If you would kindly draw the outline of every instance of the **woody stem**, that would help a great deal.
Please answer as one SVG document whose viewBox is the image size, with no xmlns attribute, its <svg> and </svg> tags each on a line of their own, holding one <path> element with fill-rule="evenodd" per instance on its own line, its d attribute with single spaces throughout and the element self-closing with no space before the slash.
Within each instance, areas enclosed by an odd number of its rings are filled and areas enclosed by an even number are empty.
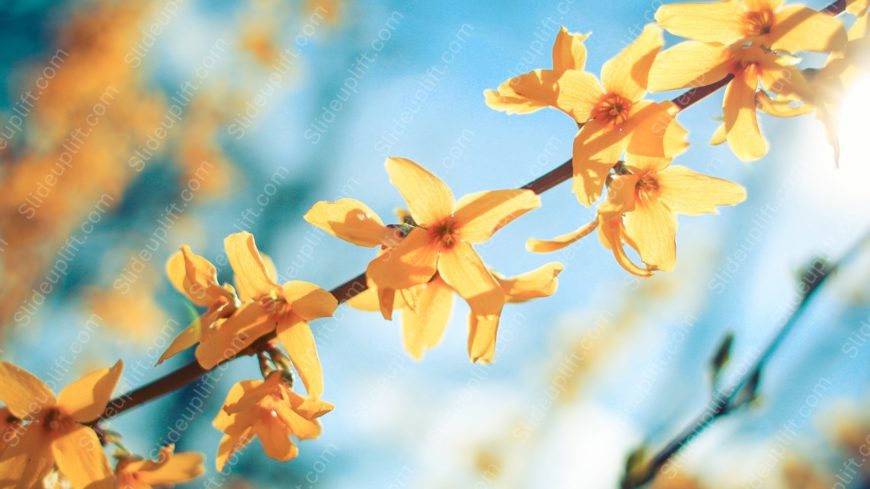
<svg viewBox="0 0 870 489">
<path fill-rule="evenodd" d="M 145 385 L 127 393 L 111 401 L 97 422 L 111 418 L 140 405 L 179 389 L 195 381 L 208 372 L 194 360 L 176 370 Z M 521 187 L 539 194 L 543 193 L 570 179 L 573 175 L 572 160 L 569 159 L 559 166 Z M 733 76 L 729 75 L 713 84 L 692 88 L 671 100 L 679 110 L 684 110 L 713 93 L 730 82 Z M 367 289 L 365 271 L 355 277 L 336 287 L 330 291 L 340 305 Z M 825 12 L 834 15 L 843 12 L 846 6 L 846 0 L 837 0 L 824 9 Z M 246 351 L 224 361 L 221 365 L 236 358 L 250 354 Z M 269 339 L 275 337 L 273 333 L 264 338 L 264 348 Z"/>
</svg>

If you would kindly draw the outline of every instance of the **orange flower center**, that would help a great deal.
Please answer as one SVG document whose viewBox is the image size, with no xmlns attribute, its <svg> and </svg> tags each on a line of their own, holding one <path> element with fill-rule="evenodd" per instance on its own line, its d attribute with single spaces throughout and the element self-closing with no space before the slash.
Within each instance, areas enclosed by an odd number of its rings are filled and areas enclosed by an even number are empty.
<svg viewBox="0 0 870 489">
<path fill-rule="evenodd" d="M 451 249 L 459 240 L 458 226 L 454 217 L 449 217 L 429 227 L 428 230 L 429 236 L 432 241 L 443 249 Z"/>
<path fill-rule="evenodd" d="M 284 317 L 292 312 L 292 306 L 282 297 L 278 295 L 277 291 L 275 291 L 267 296 L 260 297 L 259 301 L 261 306 L 267 311 L 269 315 L 276 319 Z"/>
<path fill-rule="evenodd" d="M 592 112 L 593 118 L 601 122 L 608 122 L 614 125 L 618 125 L 624 123 L 628 118 L 632 106 L 632 102 L 625 98 L 616 94 L 610 93 L 603 96 L 598 102 Z"/>
<path fill-rule="evenodd" d="M 744 15 L 744 31 L 746 36 L 758 36 L 770 33 L 773 26 L 774 18 L 773 12 L 765 8 L 764 10 L 747 12 Z"/>
<path fill-rule="evenodd" d="M 660 185 L 656 173 L 646 173 L 637 180 L 635 192 L 638 200 L 646 202 L 657 198 L 660 192 Z"/>
</svg>

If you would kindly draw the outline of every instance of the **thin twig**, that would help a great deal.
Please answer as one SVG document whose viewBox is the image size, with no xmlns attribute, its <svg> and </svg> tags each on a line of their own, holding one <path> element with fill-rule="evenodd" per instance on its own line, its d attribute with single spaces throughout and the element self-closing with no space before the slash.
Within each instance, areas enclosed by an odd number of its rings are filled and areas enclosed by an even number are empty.
<svg viewBox="0 0 870 489">
<path fill-rule="evenodd" d="M 679 452 L 712 424 L 715 420 L 733 413 L 754 397 L 763 369 L 793 330 L 814 297 L 831 276 L 846 263 L 852 260 L 870 240 L 870 230 L 859 239 L 834 263 L 830 264 L 817 260 L 804 272 L 801 283 L 803 291 L 799 302 L 749 370 L 732 385 L 717 391 L 711 398 L 709 403 L 699 416 L 640 467 L 636 472 L 628 471 L 623 482 L 623 488 L 628 489 L 639 488 L 652 481 L 661 469 Z"/>
</svg>

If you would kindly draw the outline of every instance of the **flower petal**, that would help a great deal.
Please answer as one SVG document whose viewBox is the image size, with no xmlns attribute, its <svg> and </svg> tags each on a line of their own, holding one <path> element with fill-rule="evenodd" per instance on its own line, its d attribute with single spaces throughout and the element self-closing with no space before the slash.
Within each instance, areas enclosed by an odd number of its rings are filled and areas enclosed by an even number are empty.
<svg viewBox="0 0 870 489">
<path fill-rule="evenodd" d="M 756 99 L 757 77 L 753 71 L 747 69 L 736 75 L 726 88 L 724 99 L 724 116 L 725 128 L 729 145 L 736 156 L 743 161 L 750 161 L 759 159 L 767 153 L 767 143 L 761 133 L 756 114 Z"/>
<path fill-rule="evenodd" d="M 626 133 L 608 124 L 592 119 L 579 130 L 574 140 L 572 165 L 573 169 L 573 190 L 579 202 L 585 206 L 589 206 L 599 198 L 602 192 L 606 178 L 610 170 L 619 160 L 627 145 Z"/>
<path fill-rule="evenodd" d="M 432 224 L 442 219 L 448 217 L 452 212 L 454 200 L 452 192 L 446 184 L 434 175 L 416 163 L 408 159 L 391 157 L 386 160 L 386 169 L 392 183 L 399 191 L 408 205 L 409 211 L 417 224 L 424 225 Z"/>
<path fill-rule="evenodd" d="M 414 228 L 396 247 L 386 249 L 376 258 L 370 262 L 367 268 L 367 277 L 380 289 L 404 289 L 420 283 L 425 283 L 435 274 L 438 257 L 438 250 L 431 242 L 427 231 L 421 228 Z"/>
<path fill-rule="evenodd" d="M 93 421 L 103 413 L 119 380 L 124 368 L 123 362 L 119 360 L 112 368 L 99 369 L 85 376 L 63 389 L 58 396 L 58 406 L 63 407 L 68 414 L 79 423 L 87 423 Z"/>
<path fill-rule="evenodd" d="M 372 247 L 380 245 L 389 231 L 377 214 L 364 204 L 354 199 L 344 198 L 332 202 L 320 201 L 314 204 L 304 217 L 306 221 L 332 235 L 349 242 L 361 246 Z"/>
<path fill-rule="evenodd" d="M 514 277 L 504 278 L 496 277 L 503 291 L 507 298 L 507 303 L 521 303 L 536 298 L 551 296 L 555 293 L 558 286 L 558 282 L 557 278 L 564 268 L 563 264 L 556 262 L 551 262 L 533 270 Z"/>
<path fill-rule="evenodd" d="M 546 107 L 557 108 L 558 90 L 556 85 L 559 75 L 556 71 L 539 69 L 519 75 L 504 82 L 495 90 L 484 90 L 485 103 L 491 108 L 509 114 L 524 114 L 534 112 Z"/>
<path fill-rule="evenodd" d="M 580 240 L 595 230 L 598 224 L 598 219 L 584 225 L 576 230 L 549 240 L 529 239 L 526 243 L 526 250 L 539 253 L 547 253 L 560 250 Z"/>
<path fill-rule="evenodd" d="M 776 11 L 771 31 L 763 38 L 772 49 L 795 53 L 805 51 L 838 53 L 843 51 L 847 42 L 847 35 L 842 22 L 830 14 L 814 10 L 802 5 L 788 5 Z"/>
<path fill-rule="evenodd" d="M 626 234 L 635 244 L 643 262 L 649 266 L 659 270 L 668 271 L 672 270 L 676 259 L 676 247 L 675 240 L 677 224 L 674 213 L 656 198 L 638 203 L 633 211 L 626 214 L 624 218 Z"/>
<path fill-rule="evenodd" d="M 655 15 L 655 19 L 659 25 L 674 35 L 699 41 L 718 43 L 728 45 L 741 39 L 744 35 L 744 27 L 743 23 L 744 13 L 737 1 L 719 1 L 717 2 L 692 2 L 671 4 L 660 6 Z"/>
<path fill-rule="evenodd" d="M 247 232 L 238 232 L 226 237 L 224 243 L 227 257 L 234 272 L 236 287 L 242 300 L 251 300 L 272 293 L 279 286 L 271 278 L 256 245 L 253 235 Z"/>
<path fill-rule="evenodd" d="M 9 440 L 5 450 L 0 451 L 0 487 L 12 489 L 34 489 L 43 487 L 42 481 L 51 470 L 53 465 L 53 458 L 49 442 L 42 427 L 38 424 L 31 424 L 26 426 L 22 426 L 13 431 L 14 437 Z M 0 433 L 0 435 L 7 436 L 8 434 Z"/>
<path fill-rule="evenodd" d="M 290 440 L 289 435 L 279 420 L 271 418 L 267 418 L 254 423 L 254 430 L 267 456 L 276 460 L 285 462 L 298 456 L 298 447 Z"/>
<path fill-rule="evenodd" d="M 280 403 L 275 406 L 275 411 L 282 422 L 290 431 L 294 436 L 302 440 L 313 439 L 319 436 L 322 430 L 319 422 L 305 417 L 298 413 L 288 405 L 284 403 Z"/>
<path fill-rule="evenodd" d="M 723 179 L 703 175 L 683 166 L 672 166 L 659 173 L 658 179 L 660 186 L 660 192 L 659 199 L 667 205 L 675 213 L 691 215 L 718 213 L 717 206 L 735 205 L 746 200 L 746 189 L 740 185 Z"/>
<path fill-rule="evenodd" d="M 291 304 L 291 308 L 294 314 L 305 320 L 310 320 L 327 317 L 331 317 L 338 305 L 336 298 L 329 292 L 311 283 L 300 281 L 289 281 L 282 286 L 282 294 L 286 301 Z"/>
<path fill-rule="evenodd" d="M 151 470 L 140 471 L 138 477 L 140 481 L 151 486 L 175 485 L 191 481 L 201 476 L 204 472 L 204 457 L 201 453 L 188 452 L 175 454 L 171 449 L 165 448 L 161 450 L 161 457 L 164 461 Z"/>
<path fill-rule="evenodd" d="M 51 443 L 51 448 L 55 462 L 61 474 L 71 482 L 73 489 L 111 489 L 114 485 L 114 477 L 105 454 L 96 433 L 89 427 L 77 424 L 56 436 Z"/>
<path fill-rule="evenodd" d="M 645 278 L 652 276 L 652 272 L 647 268 L 642 268 L 633 263 L 624 251 L 623 241 L 628 239 L 624 234 L 623 218 L 620 214 L 612 215 L 607 215 L 601 214 L 599 218 L 601 222 L 598 227 L 599 233 L 599 237 L 604 247 L 611 250 L 618 264 L 627 271 L 637 276 Z"/>
<path fill-rule="evenodd" d="M 314 337 L 310 327 L 305 321 L 293 317 L 280 321 L 276 331 L 277 337 L 287 352 L 293 364 L 305 386 L 308 397 L 319 398 L 323 395 L 323 375 Z"/>
<path fill-rule="evenodd" d="M 496 348 L 496 340 L 500 317 L 498 314 L 490 315 L 478 315 L 472 310 L 469 316 L 469 329 L 468 348 L 469 356 L 472 362 L 477 363 L 491 364 L 494 360 Z"/>
<path fill-rule="evenodd" d="M 445 282 L 462 296 L 468 303 L 472 310 L 481 315 L 499 315 L 505 302 L 505 298 L 500 286 L 470 244 L 460 241 L 452 249 L 442 252 L 438 264 L 438 271 Z"/>
<path fill-rule="evenodd" d="M 471 243 L 481 243 L 486 241 L 498 230 L 518 217 L 533 209 L 540 207 L 540 198 L 531 190 L 510 189 L 506 190 L 485 191 L 466 195 L 456 203 L 455 219 L 462 239 Z"/>
<path fill-rule="evenodd" d="M 224 435 L 220 441 L 215 461 L 217 470 L 222 472 L 230 458 L 239 450 L 251 442 L 254 437 L 253 427 L 246 427 L 239 433 L 235 435 Z"/>
<path fill-rule="evenodd" d="M 676 111 L 670 103 L 641 102 L 632 107 L 632 112 L 623 129 L 627 134 L 626 163 L 637 163 L 645 159 L 651 159 L 671 158 L 688 149 L 687 136 L 688 132 L 675 118 L 672 113 Z"/>
<path fill-rule="evenodd" d="M 589 36 L 589 34 L 581 34 L 571 33 L 563 26 L 558 33 L 552 50 L 553 64 L 553 71 L 560 72 L 570 70 L 584 70 L 587 56 L 587 51 L 584 42 Z"/>
<path fill-rule="evenodd" d="M 271 316 L 269 311 L 259 302 L 252 302 L 244 305 L 233 315 L 210 330 L 208 334 L 203 334 L 196 350 L 195 355 L 200 365 L 205 369 L 210 369 L 224 360 L 236 355 L 260 338 L 274 329 L 275 321 Z"/>
<path fill-rule="evenodd" d="M 632 101 L 639 101 L 647 91 L 650 69 L 656 57 L 664 42 L 661 29 L 656 25 L 651 23 L 646 25 L 640 35 L 617 55 L 605 63 L 602 68 L 601 75 L 602 82 L 607 92 L 618 94 Z"/>
<path fill-rule="evenodd" d="M 557 82 L 558 94 L 556 103 L 559 108 L 567 113 L 579 123 L 584 123 L 589 119 L 594 108 L 604 94 L 604 90 L 597 78 L 589 72 L 572 70 L 562 73 Z"/>
<path fill-rule="evenodd" d="M 655 92 L 708 85 L 724 78 L 729 74 L 730 60 L 728 49 L 723 45 L 692 41 L 687 41 L 678 44 L 658 54 L 649 74 L 649 90 Z"/>
<path fill-rule="evenodd" d="M 418 360 L 422 359 L 427 350 L 435 347 L 441 341 L 452 312 L 453 298 L 453 290 L 437 275 L 432 281 L 415 287 L 416 295 L 416 309 L 407 308 L 402 311 L 402 336 L 405 349 L 412 357 Z"/>
<path fill-rule="evenodd" d="M 20 419 L 26 419 L 37 416 L 43 409 L 51 407 L 57 403 L 54 395 L 49 387 L 39 379 L 24 369 L 10 363 L 0 361 L 0 399 L 14 416 Z"/>
</svg>

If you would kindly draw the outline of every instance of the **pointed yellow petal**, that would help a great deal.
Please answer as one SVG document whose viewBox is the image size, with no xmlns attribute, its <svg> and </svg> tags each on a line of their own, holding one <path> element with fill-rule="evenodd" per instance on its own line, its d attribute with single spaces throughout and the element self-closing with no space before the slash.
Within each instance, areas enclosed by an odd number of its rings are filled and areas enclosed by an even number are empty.
<svg viewBox="0 0 870 489">
<path fill-rule="evenodd" d="M 814 109 L 813 105 L 806 103 L 796 103 L 795 101 L 786 99 L 774 99 L 761 90 L 757 95 L 758 108 L 768 114 L 773 116 L 786 118 L 787 117 L 794 117 L 806 114 L 812 112 Z M 722 131 L 722 136 L 724 141 L 724 126 L 720 126 Z"/>
<path fill-rule="evenodd" d="M 596 219 L 572 232 L 559 236 L 550 240 L 528 239 L 526 243 L 526 250 L 539 253 L 547 253 L 560 250 L 580 240 L 595 230 L 598 224 L 598 220 Z"/>
<path fill-rule="evenodd" d="M 651 199 L 647 201 L 638 203 L 633 211 L 626 214 L 624 219 L 626 234 L 635 244 L 643 262 L 649 266 L 664 271 L 672 271 L 676 258 L 676 247 L 675 240 L 677 224 L 674 213 L 658 200 Z"/>
<path fill-rule="evenodd" d="M 277 284 L 269 277 L 269 273 L 257 248 L 253 235 L 247 232 L 233 233 L 226 237 L 224 243 L 227 257 L 234 272 L 236 287 L 242 300 L 251 300 L 266 295 L 278 288 Z"/>
<path fill-rule="evenodd" d="M 214 316 L 209 312 L 192 321 L 191 324 L 179 333 L 157 361 L 157 365 L 185 350 L 193 346 L 200 341 L 203 324 L 203 316 Z"/>
<path fill-rule="evenodd" d="M 445 282 L 462 296 L 473 310 L 482 315 L 499 315 L 505 302 L 505 298 L 500 286 L 470 244 L 460 241 L 452 249 L 442 252 L 438 265 L 438 271 Z"/>
<path fill-rule="evenodd" d="M 0 433 L 3 437 L 10 436 L 5 450 L 0 451 L 0 487 L 12 489 L 34 489 L 43 487 L 42 481 L 51 470 L 53 465 L 53 457 L 48 438 L 39 424 L 32 424 L 25 426 L 20 426 L 14 432 Z M 1 443 L 0 448 L 4 448 Z"/>
<path fill-rule="evenodd" d="M 587 56 L 587 51 L 584 42 L 589 36 L 589 34 L 581 34 L 571 33 L 563 26 L 558 33 L 552 50 L 553 64 L 553 70 L 559 72 L 570 70 L 584 70 Z"/>
<path fill-rule="evenodd" d="M 556 292 L 558 286 L 558 282 L 557 278 L 564 268 L 563 264 L 556 262 L 551 262 L 536 269 L 514 277 L 504 278 L 496 277 L 500 284 L 502 289 L 506 296 L 509 303 L 521 303 L 536 298 L 545 297 L 550 296 Z"/>
<path fill-rule="evenodd" d="M 352 307 L 363 311 L 372 312 L 379 311 L 378 289 L 370 285 L 366 290 L 358 294 L 349 300 L 346 304 Z"/>
<path fill-rule="evenodd" d="M 520 190 L 512 189 L 508 190 L 485 191 L 466 195 L 456 203 L 455 217 L 461 239 L 473 243 L 481 243 L 486 241 L 499 229 L 525 213 L 540 206 L 540 197 L 530 190 Z"/>
<path fill-rule="evenodd" d="M 618 162 L 627 145 L 626 134 L 607 123 L 591 120 L 580 129 L 575 138 L 573 148 L 573 190 L 579 202 L 585 206 L 589 206 L 599 198 L 602 192 L 607 175 L 612 167 Z"/>
<path fill-rule="evenodd" d="M 716 146 L 720 145 L 726 141 L 727 135 L 724 123 L 721 123 L 714 132 L 710 139 L 709 144 Z"/>
<path fill-rule="evenodd" d="M 435 273 L 438 256 L 438 250 L 431 242 L 426 230 L 419 228 L 415 228 L 402 241 L 398 246 L 384 250 L 379 256 L 370 262 L 367 268 L 367 277 L 380 289 L 404 289 L 420 283 L 426 283 Z"/>
<path fill-rule="evenodd" d="M 51 443 L 51 449 L 60 473 L 71 482 L 74 489 L 111 489 L 114 485 L 114 477 L 105 454 L 96 433 L 90 428 L 82 425 L 74 425 L 73 427 L 55 437 Z"/>
<path fill-rule="evenodd" d="M 601 75 L 602 83 L 608 92 L 618 94 L 632 101 L 638 101 L 644 96 L 647 90 L 650 69 L 656 56 L 663 45 L 662 30 L 654 24 L 647 24 L 639 36 L 616 56 L 603 65 Z"/>
<path fill-rule="evenodd" d="M 767 143 L 762 135 L 757 121 L 755 95 L 757 84 L 757 76 L 748 69 L 737 75 L 728 85 L 725 91 L 724 102 L 724 116 L 725 128 L 729 145 L 736 156 L 743 161 L 750 161 L 759 159 L 767 153 Z"/>
<path fill-rule="evenodd" d="M 650 72 L 649 81 L 649 90 L 655 92 L 708 85 L 722 79 L 729 74 L 730 62 L 729 52 L 725 46 L 695 41 L 685 41 L 658 54 Z"/>
<path fill-rule="evenodd" d="M 795 53 L 804 51 L 825 52 L 842 52 L 846 46 L 847 35 L 842 23 L 832 15 L 814 10 L 802 5 L 788 5 L 776 11 L 771 32 L 764 37 L 772 49 Z"/>
<path fill-rule="evenodd" d="M 63 408 L 72 418 L 81 423 L 87 423 L 93 421 L 103 413 L 119 380 L 124 368 L 123 362 L 119 360 L 112 368 L 99 369 L 85 376 L 63 389 L 58 396 L 58 405 Z"/>
<path fill-rule="evenodd" d="M 621 215 L 617 214 L 612 216 L 600 215 L 599 236 L 602 243 L 606 248 L 611 250 L 618 264 L 626 270 L 634 275 L 645 278 L 652 276 L 652 272 L 647 268 L 642 268 L 633 263 L 624 251 L 623 241 L 628 238 L 624 236 L 624 228 Z"/>
<path fill-rule="evenodd" d="M 281 421 L 289 430 L 294 436 L 302 440 L 313 439 L 318 437 L 322 430 L 320 424 L 316 421 L 305 417 L 291 408 L 291 406 L 282 403 L 276 406 L 276 411 Z"/>
<path fill-rule="evenodd" d="M 739 40 L 744 36 L 744 13 L 740 5 L 733 1 L 716 1 L 712 2 L 694 2 L 670 4 L 661 6 L 655 14 L 655 18 L 659 25 L 674 35 L 700 41 L 718 43 L 727 45 Z"/>
<path fill-rule="evenodd" d="M 173 454 L 172 452 L 161 451 L 163 457 L 168 457 L 165 462 L 161 464 L 152 470 L 143 471 L 138 474 L 140 481 L 151 486 L 155 486 L 174 485 L 189 482 L 201 476 L 204 472 L 204 456 L 199 453 L 190 452 Z"/>
<path fill-rule="evenodd" d="M 416 306 L 414 310 L 407 308 L 402 312 L 402 336 L 405 349 L 416 360 L 422 359 L 427 350 L 435 347 L 441 340 L 451 315 L 453 300 L 453 290 L 437 275 L 432 281 L 415 287 L 416 291 Z"/>
<path fill-rule="evenodd" d="M 258 339 L 273 330 L 275 326 L 275 321 L 271 316 L 269 311 L 258 302 L 252 302 L 244 305 L 231 317 L 220 323 L 207 334 L 203 334 L 195 353 L 198 362 L 205 369 L 211 369 L 222 361 L 238 354 Z"/>
<path fill-rule="evenodd" d="M 287 352 L 293 364 L 305 386 L 308 397 L 319 398 L 323 395 L 323 379 L 322 370 L 316 347 L 314 337 L 309 325 L 304 321 L 291 317 L 290 319 L 282 320 L 276 329 L 277 337 Z"/>
<path fill-rule="evenodd" d="M 675 213 L 693 215 L 717 213 L 717 207 L 725 205 L 735 205 L 745 200 L 746 196 L 745 188 L 735 183 L 725 180 L 700 174 L 682 166 L 672 166 L 659 173 L 658 179 L 660 187 L 659 199 L 663 202 Z"/>
<path fill-rule="evenodd" d="M 551 70 L 543 70 L 539 69 L 519 75 L 504 82 L 495 90 L 484 90 L 485 103 L 491 108 L 509 114 L 524 114 L 534 112 L 546 107 L 557 108 L 558 91 L 556 83 L 560 74 Z"/>
<path fill-rule="evenodd" d="M 798 98 L 804 100 L 812 100 L 814 94 L 807 81 L 803 75 L 800 69 L 786 61 L 783 61 L 781 56 L 773 59 L 768 58 L 762 62 L 762 67 L 759 73 L 759 78 L 764 88 L 772 92 L 791 98 Z"/>
<path fill-rule="evenodd" d="M 408 159 L 391 157 L 386 160 L 386 169 L 392 183 L 399 191 L 408 205 L 410 214 L 418 224 L 425 225 L 432 224 L 451 215 L 454 201 L 452 192 L 446 184 L 434 175 L 416 163 Z"/>
<path fill-rule="evenodd" d="M 490 315 L 478 315 L 472 310 L 469 316 L 469 331 L 468 346 L 469 356 L 472 362 L 477 363 L 491 364 L 494 360 L 496 348 L 496 340 L 499 323 L 500 318 L 498 314 Z"/>
<path fill-rule="evenodd" d="M 305 214 L 304 219 L 308 222 L 332 235 L 354 244 L 361 246 L 372 247 L 380 245 L 389 232 L 379 216 L 364 204 L 354 199 L 344 198 L 333 202 L 319 201 Z"/>
<path fill-rule="evenodd" d="M 218 449 L 215 461 L 217 470 L 222 472 L 228 461 L 237 451 L 244 447 L 252 441 L 254 436 L 253 429 L 248 427 L 236 435 L 226 435 L 221 438 Z"/>
<path fill-rule="evenodd" d="M 282 287 L 282 294 L 286 301 L 289 303 L 294 314 L 305 320 L 310 320 L 332 316 L 338 304 L 336 298 L 329 292 L 313 284 L 302 281 L 292 281 L 285 283 Z"/>
<path fill-rule="evenodd" d="M 34 417 L 44 409 L 54 406 L 56 402 L 54 395 L 47 385 L 24 369 L 10 363 L 0 361 L 0 399 L 14 416 L 20 419 L 26 419 Z"/>
</svg>

